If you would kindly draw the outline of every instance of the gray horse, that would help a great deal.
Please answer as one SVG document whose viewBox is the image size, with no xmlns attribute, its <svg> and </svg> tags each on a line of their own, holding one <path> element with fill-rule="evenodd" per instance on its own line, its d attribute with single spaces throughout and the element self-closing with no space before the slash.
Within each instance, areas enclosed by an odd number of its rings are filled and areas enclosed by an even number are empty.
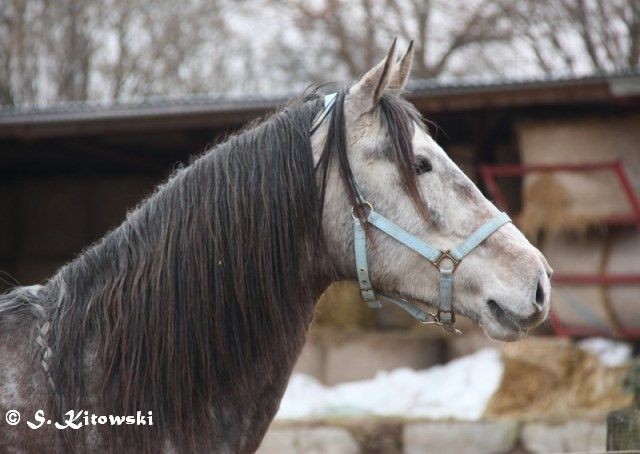
<svg viewBox="0 0 640 454">
<path fill-rule="evenodd" d="M 368 206 L 412 236 L 445 252 L 499 213 L 431 138 L 418 112 L 400 96 L 410 73 L 412 48 L 398 60 L 394 44 L 386 58 L 354 83 L 339 91 L 329 106 L 315 91 L 213 148 L 176 173 L 126 217 L 125 222 L 62 268 L 42 286 L 16 288 L 0 297 L 0 416 L 0 450 L 4 452 L 108 451 L 121 452 L 251 452 L 256 449 L 275 414 L 312 318 L 316 300 L 332 281 L 356 278 L 353 221 L 362 217 L 367 241 L 368 274 L 375 288 L 425 311 L 440 299 L 439 271 L 416 252 L 365 221 Z M 491 338 L 513 341 L 544 320 L 548 314 L 551 270 L 543 257 L 511 223 L 501 225 L 456 266 L 451 298 L 454 311 L 475 320 Z"/>
</svg>

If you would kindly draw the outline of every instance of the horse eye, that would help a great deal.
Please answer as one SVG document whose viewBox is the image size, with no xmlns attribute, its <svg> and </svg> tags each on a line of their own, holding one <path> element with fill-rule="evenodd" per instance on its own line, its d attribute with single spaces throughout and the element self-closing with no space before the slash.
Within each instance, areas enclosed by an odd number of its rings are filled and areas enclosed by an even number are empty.
<svg viewBox="0 0 640 454">
<path fill-rule="evenodd" d="M 417 175 L 421 175 L 432 170 L 432 166 L 430 162 L 427 158 L 423 156 L 418 156 L 420 157 L 417 157 L 414 165 L 415 171 Z"/>
</svg>

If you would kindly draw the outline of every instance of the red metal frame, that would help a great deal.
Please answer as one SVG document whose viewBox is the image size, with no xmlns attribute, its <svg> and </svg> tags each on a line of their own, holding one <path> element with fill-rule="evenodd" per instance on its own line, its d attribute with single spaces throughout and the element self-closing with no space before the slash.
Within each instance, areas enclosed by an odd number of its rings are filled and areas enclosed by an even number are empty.
<svg viewBox="0 0 640 454">
<path fill-rule="evenodd" d="M 611 171 L 615 173 L 626 196 L 632 213 L 627 214 L 613 215 L 603 221 L 610 225 L 635 225 L 640 229 L 640 198 L 636 193 L 632 183 L 624 168 L 623 164 L 619 161 L 612 162 L 600 162 L 596 163 L 525 165 L 516 164 L 500 165 L 484 165 L 480 167 L 481 176 L 487 189 L 499 207 L 508 212 L 508 205 L 496 181 L 496 177 L 508 177 L 521 176 L 530 173 L 559 172 L 578 172 Z"/>
<path fill-rule="evenodd" d="M 496 203 L 504 211 L 510 211 L 505 197 L 497 183 L 496 179 L 500 177 L 521 177 L 530 173 L 559 172 L 582 172 L 609 171 L 614 173 L 617 177 L 631 209 L 631 213 L 611 215 L 603 221 L 608 225 L 634 225 L 640 229 L 640 198 L 636 192 L 630 179 L 620 161 L 611 162 L 550 164 L 532 165 L 511 164 L 507 165 L 482 165 L 479 170 L 485 186 Z M 640 284 L 640 274 L 566 274 L 560 275 L 556 274 L 553 278 L 554 283 L 573 285 L 599 285 L 604 286 Z M 610 335 L 610 333 L 596 328 L 584 325 L 568 326 L 561 321 L 556 314 L 552 313 L 549 318 L 555 331 L 560 336 L 575 336 Z M 627 338 L 640 337 L 640 328 L 623 329 L 620 335 Z"/>
</svg>

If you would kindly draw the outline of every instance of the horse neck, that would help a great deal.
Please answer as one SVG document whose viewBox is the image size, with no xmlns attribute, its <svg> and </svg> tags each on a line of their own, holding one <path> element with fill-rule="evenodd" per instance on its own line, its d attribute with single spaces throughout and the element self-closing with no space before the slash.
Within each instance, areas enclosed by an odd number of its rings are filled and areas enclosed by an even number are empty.
<svg viewBox="0 0 640 454">
<path fill-rule="evenodd" d="M 266 170 L 283 159 L 282 155 L 270 158 L 227 148 L 210 152 L 174 176 L 112 232 L 52 278 L 48 288 L 55 309 L 52 376 L 70 402 L 87 381 L 103 392 L 97 403 L 106 414 L 129 414 L 143 408 L 165 416 L 166 421 L 158 421 L 158 427 L 187 427 L 193 422 L 208 420 L 217 409 L 254 408 L 257 415 L 273 415 L 295 360 L 302 347 L 316 300 L 331 280 L 323 254 L 318 253 L 309 218 L 317 219 L 317 198 L 312 163 L 300 182 L 291 168 L 277 169 L 282 175 L 268 175 Z M 88 372 L 81 366 L 90 354 L 95 354 L 99 366 Z M 236 170 L 247 169 L 263 176 L 256 182 Z M 255 394 L 267 394 L 264 405 L 253 401 Z M 223 428 L 226 416 L 214 414 Z M 238 421 L 229 415 L 229 426 Z M 93 345 L 97 352 L 87 351 Z"/>
<path fill-rule="evenodd" d="M 104 318 L 105 310 L 120 309 L 126 305 L 149 314 L 160 311 L 172 311 L 165 316 L 186 315 L 178 311 L 176 306 L 198 313 L 201 317 L 191 319 L 194 325 L 209 317 L 226 320 L 218 328 L 232 326 L 241 319 L 245 322 L 256 321 L 257 314 L 268 316 L 278 313 L 283 319 L 289 319 L 299 311 L 290 309 L 313 304 L 331 281 L 331 269 L 326 258 L 314 248 L 312 239 L 291 234 L 296 226 L 277 229 L 278 237 L 264 237 L 260 224 L 265 222 L 278 223 L 262 213 L 249 213 L 235 200 L 230 202 L 227 198 L 231 191 L 238 191 L 236 176 L 222 175 L 227 169 L 219 171 L 212 150 L 189 167 L 179 171 L 153 195 L 128 216 L 124 223 L 58 272 L 48 286 L 57 288 L 58 305 L 69 308 L 90 306 L 77 312 L 91 318 L 82 321 L 110 333 L 112 328 Z M 267 242 L 276 244 L 273 251 L 263 257 L 273 263 L 254 263 L 252 259 L 260 245 Z M 275 257 L 278 248 L 286 243 L 299 243 L 296 253 L 287 258 Z M 268 307 L 258 295 L 275 286 L 285 286 L 284 292 L 269 294 Z M 297 287 L 305 290 L 292 296 L 290 290 Z M 225 178 L 230 180 L 226 186 L 214 183 Z M 291 212 L 298 218 L 307 214 Z M 248 221 L 246 214 L 257 219 Z"/>
</svg>

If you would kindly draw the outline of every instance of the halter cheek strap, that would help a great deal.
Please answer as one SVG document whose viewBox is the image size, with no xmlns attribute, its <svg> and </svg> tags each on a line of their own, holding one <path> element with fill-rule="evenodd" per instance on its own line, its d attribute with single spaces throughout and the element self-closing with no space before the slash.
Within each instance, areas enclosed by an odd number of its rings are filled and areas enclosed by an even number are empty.
<svg viewBox="0 0 640 454">
<path fill-rule="evenodd" d="M 455 317 L 453 306 L 453 275 L 462 259 L 502 226 L 511 221 L 507 214 L 501 212 L 475 231 L 462 243 L 450 250 L 442 251 L 432 246 L 411 234 L 375 211 L 370 203 L 366 201 L 358 184 L 354 181 L 359 207 L 366 209 L 366 215 L 360 220 L 355 214 L 355 206 L 352 210 L 354 225 L 354 248 L 357 276 L 362 297 L 372 309 L 381 307 L 381 299 L 396 304 L 423 324 L 437 324 L 449 332 L 461 333 L 454 327 Z M 406 300 L 374 289 L 371 280 L 368 265 L 366 235 L 362 222 L 367 222 L 412 250 L 418 253 L 439 270 L 439 291 L 437 311 L 435 314 L 422 310 Z M 324 112 L 316 124 L 321 124 L 330 113 L 336 99 L 336 93 L 324 96 Z"/>
</svg>

